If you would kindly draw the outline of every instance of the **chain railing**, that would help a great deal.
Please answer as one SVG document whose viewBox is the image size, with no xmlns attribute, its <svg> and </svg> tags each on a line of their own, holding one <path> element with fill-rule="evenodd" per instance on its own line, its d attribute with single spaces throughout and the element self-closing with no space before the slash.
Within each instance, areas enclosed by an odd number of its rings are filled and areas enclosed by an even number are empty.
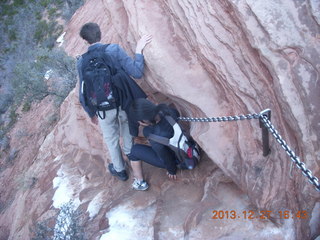
<svg viewBox="0 0 320 240">
<path fill-rule="evenodd" d="M 230 116 L 216 117 L 208 118 L 204 118 L 186 117 L 180 117 L 177 119 L 181 121 L 196 122 L 220 122 L 233 121 L 244 120 L 259 119 L 260 117 L 260 115 L 256 113 L 251 114 L 243 115 Z"/>
<path fill-rule="evenodd" d="M 206 118 L 184 117 L 180 117 L 177 119 L 181 121 L 194 122 L 224 122 L 233 121 L 246 120 L 259 119 L 262 132 L 263 156 L 267 156 L 270 152 L 269 143 L 269 138 L 268 131 L 270 131 L 277 141 L 289 156 L 292 162 L 302 171 L 303 175 L 307 177 L 310 183 L 315 186 L 316 190 L 320 192 L 320 184 L 318 178 L 314 176 L 311 171 L 305 167 L 305 163 L 300 161 L 299 157 L 293 151 L 282 138 L 281 136 L 272 124 L 270 120 L 271 118 L 271 109 L 266 109 L 257 114 L 257 113 L 242 115 L 229 116 Z"/>
</svg>

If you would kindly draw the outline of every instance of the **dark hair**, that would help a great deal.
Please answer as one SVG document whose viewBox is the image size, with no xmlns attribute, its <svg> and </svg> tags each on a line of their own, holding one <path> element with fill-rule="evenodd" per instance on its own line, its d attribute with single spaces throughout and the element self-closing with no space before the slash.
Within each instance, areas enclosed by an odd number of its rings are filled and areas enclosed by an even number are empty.
<svg viewBox="0 0 320 240">
<path fill-rule="evenodd" d="M 101 31 L 99 25 L 95 23 L 90 22 L 85 24 L 84 24 L 81 29 L 79 35 L 90 44 L 92 44 L 100 41 L 101 39 Z"/>
<path fill-rule="evenodd" d="M 147 120 L 151 122 L 154 122 L 156 115 L 160 113 L 160 114 L 165 115 L 172 115 L 172 110 L 165 104 L 159 104 L 157 105 L 144 98 L 138 98 L 133 101 L 130 107 L 129 113 L 132 118 L 136 121 L 140 121 Z"/>
</svg>

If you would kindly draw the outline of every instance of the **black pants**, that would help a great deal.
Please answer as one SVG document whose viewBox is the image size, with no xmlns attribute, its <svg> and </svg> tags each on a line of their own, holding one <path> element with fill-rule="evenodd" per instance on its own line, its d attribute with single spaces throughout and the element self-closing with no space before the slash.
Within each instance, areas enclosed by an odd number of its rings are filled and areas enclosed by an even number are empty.
<svg viewBox="0 0 320 240">
<path fill-rule="evenodd" d="M 156 152 L 150 146 L 139 144 L 135 144 L 132 148 L 130 153 L 129 158 L 131 161 L 137 161 L 141 160 L 147 163 L 160 168 L 166 168 L 163 160 L 157 156 Z"/>
</svg>

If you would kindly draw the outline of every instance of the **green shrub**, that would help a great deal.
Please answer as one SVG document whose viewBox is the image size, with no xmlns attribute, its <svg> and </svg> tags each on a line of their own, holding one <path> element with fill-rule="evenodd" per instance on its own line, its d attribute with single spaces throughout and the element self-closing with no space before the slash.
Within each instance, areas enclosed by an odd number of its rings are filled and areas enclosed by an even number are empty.
<svg viewBox="0 0 320 240">
<path fill-rule="evenodd" d="M 63 31 L 63 26 L 59 24 L 57 20 L 62 18 L 66 20 L 70 19 L 73 14 L 84 2 L 83 0 L 1 0 L 0 9 L 0 32 L 4 33 L 0 35 L 0 73 L 1 85 L 10 85 L 4 90 L 3 87 L 0 96 L 0 114 L 7 112 L 11 105 L 15 104 L 14 109 L 17 105 L 25 103 L 22 110 L 28 110 L 27 105 L 33 101 L 43 99 L 45 96 L 52 95 L 56 96 L 56 102 L 60 104 L 63 100 L 74 87 L 77 79 L 74 67 L 74 60 L 54 50 L 55 42 Z M 51 68 L 54 72 L 55 81 L 44 81 L 44 74 Z M 15 121 L 13 116 L 11 123 L 0 123 L 0 127 L 6 133 Z"/>
<path fill-rule="evenodd" d="M 31 103 L 29 102 L 25 102 L 23 105 L 22 110 L 23 112 L 27 112 L 30 111 L 31 107 Z"/>
<path fill-rule="evenodd" d="M 50 2 L 50 0 L 41 0 L 40 3 L 40 4 L 42 7 L 47 8 L 49 6 Z"/>
<path fill-rule="evenodd" d="M 24 4 L 24 0 L 14 0 L 13 5 L 15 7 L 23 6 Z"/>
<path fill-rule="evenodd" d="M 12 81 L 15 92 L 15 99 L 19 102 L 25 101 L 31 103 L 35 100 L 40 100 L 49 95 L 55 96 L 63 101 L 76 84 L 77 78 L 74 59 L 70 57 L 62 51 L 56 49 L 51 51 L 44 49 L 40 49 L 29 54 L 33 56 L 33 60 L 23 60 L 17 64 L 14 70 L 14 77 Z M 50 79 L 46 80 L 45 76 L 49 69 L 52 73 Z"/>
<path fill-rule="evenodd" d="M 15 160 L 19 152 L 19 150 L 14 149 L 13 148 L 10 152 L 9 156 L 7 158 L 5 163 L 9 165 L 13 165 L 14 164 L 14 160 Z"/>
<path fill-rule="evenodd" d="M 31 240 L 48 240 L 52 239 L 57 240 L 68 240 L 66 239 L 84 240 L 86 239 L 84 231 L 82 225 L 81 221 L 81 217 L 82 213 L 73 206 L 72 202 L 70 202 L 65 204 L 61 207 L 58 215 L 53 219 L 48 219 L 42 222 L 37 224 L 33 232 L 35 236 Z"/>
<path fill-rule="evenodd" d="M 40 21 L 42 18 L 42 12 L 38 11 L 35 13 L 35 15 L 36 19 Z"/>
<path fill-rule="evenodd" d="M 9 40 L 12 41 L 16 41 L 17 39 L 17 35 L 15 31 L 16 30 L 12 30 L 10 31 L 9 32 Z"/>
<path fill-rule="evenodd" d="M 10 121 L 9 125 L 11 126 L 14 125 L 17 120 L 19 115 L 16 113 L 16 109 L 14 108 L 12 108 L 10 112 L 9 118 L 10 116 Z"/>
<path fill-rule="evenodd" d="M 1 6 L 2 14 L 0 15 L 5 16 L 13 16 L 19 12 L 11 5 L 9 4 L 4 4 Z"/>
<path fill-rule="evenodd" d="M 34 38 L 38 44 L 39 43 L 44 40 L 44 38 L 47 34 L 49 30 L 49 26 L 45 20 L 41 20 L 41 22 L 40 20 L 36 27 L 36 30 L 34 34 Z"/>
<path fill-rule="evenodd" d="M 49 19 L 53 19 L 58 16 L 58 9 L 54 7 L 52 9 L 51 7 L 48 11 Z"/>
</svg>

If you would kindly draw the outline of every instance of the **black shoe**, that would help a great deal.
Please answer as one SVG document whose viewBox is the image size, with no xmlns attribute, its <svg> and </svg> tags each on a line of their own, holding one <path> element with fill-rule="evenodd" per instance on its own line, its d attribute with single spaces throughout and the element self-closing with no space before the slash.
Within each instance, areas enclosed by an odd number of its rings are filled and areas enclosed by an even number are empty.
<svg viewBox="0 0 320 240">
<path fill-rule="evenodd" d="M 121 180 L 124 181 L 128 180 L 128 176 L 126 172 L 126 170 L 122 170 L 121 172 L 117 172 L 114 168 L 112 163 L 108 165 L 108 168 L 110 172 L 112 175 L 117 177 Z"/>
</svg>

